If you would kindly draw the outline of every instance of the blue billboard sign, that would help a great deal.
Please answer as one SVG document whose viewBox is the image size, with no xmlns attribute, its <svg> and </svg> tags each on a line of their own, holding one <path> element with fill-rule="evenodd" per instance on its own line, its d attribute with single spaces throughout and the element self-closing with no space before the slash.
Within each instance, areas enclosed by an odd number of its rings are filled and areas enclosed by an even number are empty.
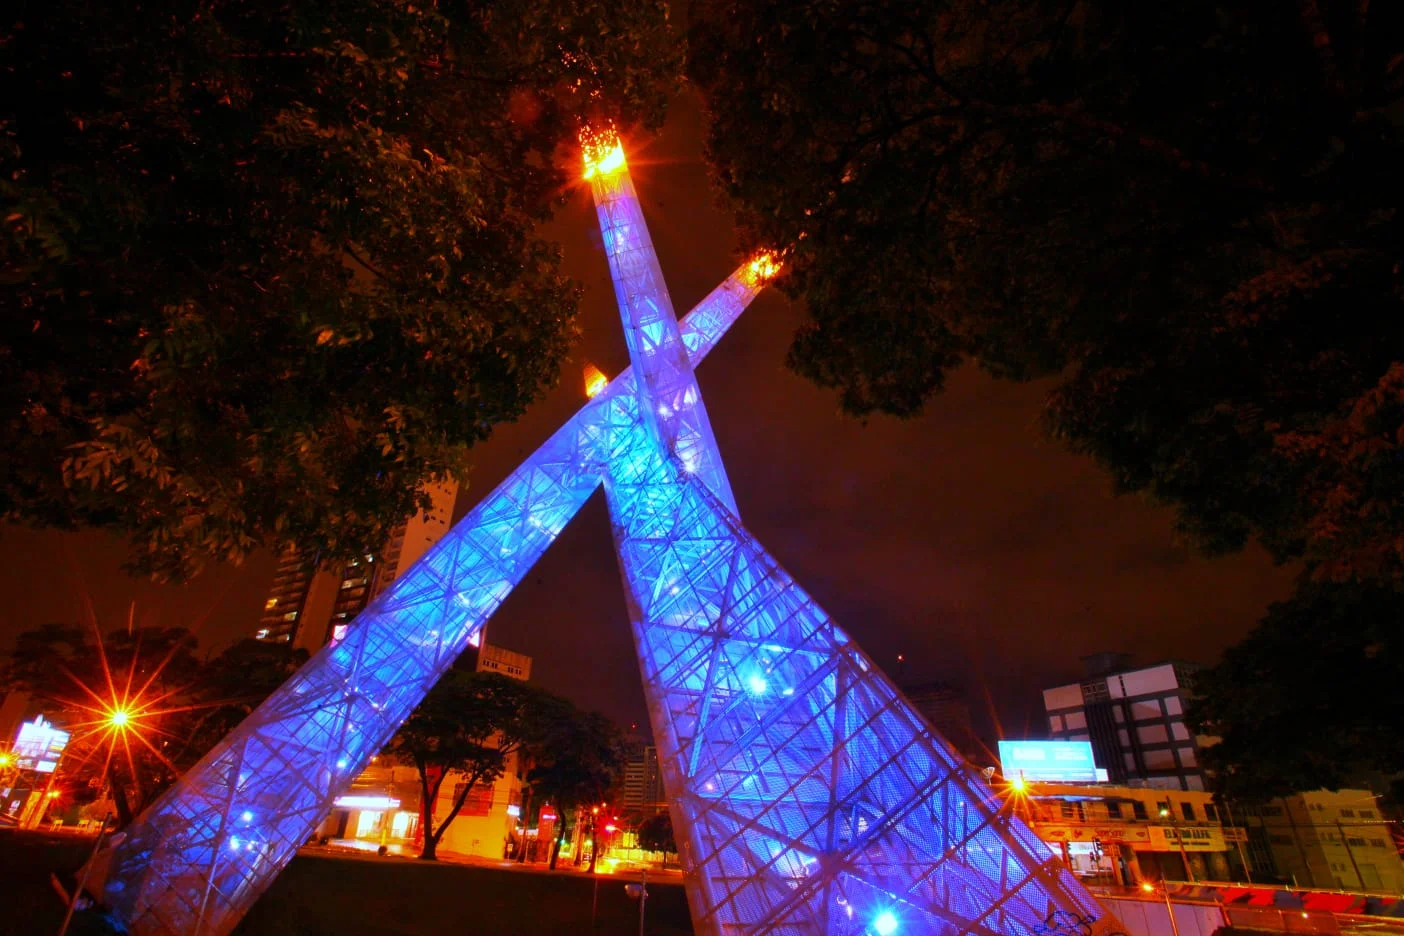
<svg viewBox="0 0 1404 936">
<path fill-rule="evenodd" d="M 1000 740 L 998 744 L 1002 773 L 1007 778 L 1022 776 L 1024 780 L 1059 782 L 1097 782 L 1099 778 L 1090 743 L 1086 741 L 1010 741 Z"/>
</svg>

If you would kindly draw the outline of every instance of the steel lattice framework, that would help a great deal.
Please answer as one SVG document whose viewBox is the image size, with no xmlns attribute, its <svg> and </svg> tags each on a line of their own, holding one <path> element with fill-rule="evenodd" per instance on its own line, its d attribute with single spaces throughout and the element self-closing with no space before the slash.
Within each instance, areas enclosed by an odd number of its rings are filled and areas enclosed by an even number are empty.
<svg viewBox="0 0 1404 936">
<path fill-rule="evenodd" d="M 146 812 L 113 848 L 104 894 L 134 934 L 222 934 L 230 931 L 393 733 L 593 492 L 604 482 L 664 779 L 684 861 L 689 901 L 698 934 L 952 933 L 1094 936 L 1114 923 L 1047 850 L 937 738 L 876 667 L 742 527 L 693 371 L 757 293 L 774 266 L 762 258 L 738 269 L 679 324 L 672 310 L 621 147 L 587 148 L 586 162 L 633 365 L 578 412 L 356 620 L 339 643 L 323 649 Z"/>
</svg>

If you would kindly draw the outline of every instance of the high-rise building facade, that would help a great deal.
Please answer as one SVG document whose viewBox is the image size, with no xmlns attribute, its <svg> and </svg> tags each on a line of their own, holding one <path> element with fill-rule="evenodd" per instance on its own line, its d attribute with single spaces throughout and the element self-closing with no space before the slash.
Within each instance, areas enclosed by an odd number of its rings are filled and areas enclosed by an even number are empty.
<svg viewBox="0 0 1404 936">
<path fill-rule="evenodd" d="M 903 692 L 914 708 L 923 715 L 932 728 L 969 762 L 982 765 L 993 761 L 974 731 L 967 692 L 961 687 L 943 680 L 904 687 Z"/>
<path fill-rule="evenodd" d="M 431 507 L 395 529 L 381 553 L 341 563 L 317 565 L 314 558 L 294 548 L 282 554 L 255 637 L 260 640 L 290 643 L 311 653 L 340 636 L 342 629 L 402 572 L 411 566 L 449 529 L 458 488 L 454 481 L 430 485 Z"/>
<path fill-rule="evenodd" d="M 1199 791 L 1206 789 L 1206 776 L 1200 758 L 1201 745 L 1213 739 L 1196 739 L 1184 716 L 1193 675 L 1201 666 L 1172 661 L 1141 668 L 1129 668 L 1129 658 L 1111 653 L 1083 658 L 1090 672 L 1081 682 L 1047 689 L 1042 693 L 1052 739 L 1090 741 L 1097 764 L 1107 770 L 1110 781 L 1157 788 Z"/>
<path fill-rule="evenodd" d="M 660 771 L 657 748 L 654 744 L 636 743 L 629 747 L 629 757 L 624 766 L 620 802 L 622 808 L 631 813 L 649 815 L 664 811 L 667 807 Z"/>
</svg>

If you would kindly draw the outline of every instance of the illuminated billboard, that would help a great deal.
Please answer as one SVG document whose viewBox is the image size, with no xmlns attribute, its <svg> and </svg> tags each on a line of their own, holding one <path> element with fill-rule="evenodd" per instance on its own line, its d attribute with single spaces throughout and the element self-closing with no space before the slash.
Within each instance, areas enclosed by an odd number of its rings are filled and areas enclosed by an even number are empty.
<svg viewBox="0 0 1404 936">
<path fill-rule="evenodd" d="M 23 723 L 13 747 L 17 765 L 22 769 L 31 770 L 43 773 L 53 773 L 70 736 L 68 732 L 57 729 L 40 715 L 32 721 Z"/>
<path fill-rule="evenodd" d="M 1026 780 L 1036 781 L 1094 783 L 1100 780 L 1090 743 L 1086 741 L 1010 741 L 1000 740 L 998 744 L 1002 773 L 1007 779 L 1019 776 Z"/>
</svg>

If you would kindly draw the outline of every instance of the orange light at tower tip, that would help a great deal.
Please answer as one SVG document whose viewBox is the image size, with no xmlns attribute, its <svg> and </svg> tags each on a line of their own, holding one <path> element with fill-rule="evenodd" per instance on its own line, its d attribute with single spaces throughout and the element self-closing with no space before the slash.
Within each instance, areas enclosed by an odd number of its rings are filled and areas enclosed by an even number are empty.
<svg viewBox="0 0 1404 936">
<path fill-rule="evenodd" d="M 744 282 L 753 288 L 759 288 L 779 273 L 782 266 L 778 255 L 770 251 L 761 251 L 754 256 L 746 266 L 743 276 Z"/>
<path fill-rule="evenodd" d="M 598 132 L 585 130 L 580 133 L 584 166 L 583 178 L 588 180 L 597 176 L 607 176 L 624 168 L 626 163 L 621 141 L 613 130 Z"/>
<path fill-rule="evenodd" d="M 585 391 L 587 398 L 593 398 L 607 386 L 609 380 L 604 373 L 592 364 L 586 364 L 584 369 Z"/>
</svg>

